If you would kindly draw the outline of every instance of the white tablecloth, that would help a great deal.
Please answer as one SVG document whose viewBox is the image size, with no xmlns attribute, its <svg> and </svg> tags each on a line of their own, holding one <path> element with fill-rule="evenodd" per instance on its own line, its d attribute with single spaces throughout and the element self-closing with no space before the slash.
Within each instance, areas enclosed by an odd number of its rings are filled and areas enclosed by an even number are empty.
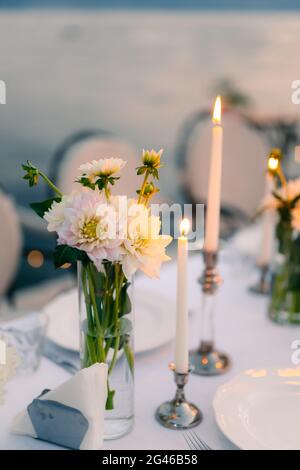
<svg viewBox="0 0 300 470">
<path fill-rule="evenodd" d="M 292 340 L 300 339 L 300 327 L 280 327 L 269 321 L 266 314 L 267 298 L 251 294 L 248 289 L 255 273 L 246 272 L 240 263 L 231 262 L 227 253 L 226 259 L 220 261 L 220 269 L 225 281 L 219 293 L 216 318 L 216 342 L 219 348 L 229 354 L 232 360 L 232 369 L 227 373 L 218 377 L 210 377 L 190 376 L 186 391 L 187 398 L 199 406 L 205 417 L 196 432 L 214 449 L 235 449 L 234 445 L 228 441 L 218 428 L 213 413 L 212 402 L 216 388 L 243 370 L 251 368 L 282 367 L 291 367 Z M 161 427 L 154 419 L 155 408 L 164 401 L 173 397 L 175 390 L 172 375 L 168 369 L 168 364 L 173 358 L 173 345 L 169 344 L 155 351 L 136 356 L 135 389 L 136 393 L 135 424 L 133 431 L 128 435 L 118 440 L 106 442 L 103 449 L 155 449 L 166 450 L 187 448 L 182 433 Z M 55 387 L 69 377 L 68 373 L 43 358 L 39 371 L 29 376 L 18 376 L 7 385 L 6 403 L 0 407 L 0 449 L 59 449 L 56 446 L 30 438 L 10 434 L 9 429 L 13 416 L 28 405 L 43 389 Z M 191 346 L 195 346 L 199 341 L 200 289 L 196 281 L 202 269 L 200 254 L 190 257 L 189 270 L 189 294 L 191 310 L 190 327 Z M 140 277 L 136 283 L 136 290 L 141 284 L 154 292 L 162 292 L 166 295 L 175 296 L 176 276 L 176 263 L 169 263 L 163 268 L 160 280 L 150 280 Z"/>
</svg>

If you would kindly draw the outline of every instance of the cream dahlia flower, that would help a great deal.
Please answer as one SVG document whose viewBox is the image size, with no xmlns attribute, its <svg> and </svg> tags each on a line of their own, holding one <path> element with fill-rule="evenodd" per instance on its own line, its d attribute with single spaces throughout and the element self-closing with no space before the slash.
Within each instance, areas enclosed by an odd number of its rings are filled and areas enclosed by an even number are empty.
<svg viewBox="0 0 300 470">
<path fill-rule="evenodd" d="M 105 177 L 114 176 L 118 174 L 123 169 L 127 162 L 120 158 L 105 158 L 107 159 L 94 160 L 91 162 L 83 164 L 78 168 L 81 172 L 81 176 L 88 178 L 91 183 L 95 183 L 100 177 Z"/>
<path fill-rule="evenodd" d="M 149 210 L 144 205 L 131 202 L 128 212 L 128 222 L 127 237 L 124 241 L 123 246 L 122 267 L 125 275 L 129 280 L 138 268 L 150 277 L 158 277 L 162 262 L 167 261 L 171 258 L 165 254 L 165 247 L 171 242 L 172 238 L 169 236 L 159 235 L 161 224 L 159 217 L 150 215 Z"/>
<path fill-rule="evenodd" d="M 60 226 L 64 223 L 65 217 L 65 216 L 64 212 L 67 204 L 68 198 L 65 196 L 63 196 L 61 201 L 59 202 L 54 201 L 49 210 L 44 214 L 44 218 L 48 223 L 47 229 L 49 232 L 53 232 L 58 230 Z"/>
<path fill-rule="evenodd" d="M 98 190 L 93 190 L 85 188 L 83 191 L 73 193 L 72 197 L 68 198 L 67 202 L 58 203 L 63 205 L 64 220 L 56 229 L 58 236 L 58 244 L 64 244 L 85 251 L 90 259 L 95 263 L 96 267 L 100 270 L 103 259 L 111 261 L 119 260 L 120 254 L 119 246 L 123 242 L 118 238 L 117 214 L 113 206 L 105 201 Z M 60 212 L 56 205 L 54 211 Z"/>
</svg>

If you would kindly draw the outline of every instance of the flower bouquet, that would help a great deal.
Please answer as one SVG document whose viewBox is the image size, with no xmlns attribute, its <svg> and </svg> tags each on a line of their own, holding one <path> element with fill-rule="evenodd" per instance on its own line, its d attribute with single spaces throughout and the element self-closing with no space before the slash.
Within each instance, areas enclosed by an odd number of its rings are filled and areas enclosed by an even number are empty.
<svg viewBox="0 0 300 470">
<path fill-rule="evenodd" d="M 150 277 L 158 277 L 161 263 L 169 259 L 164 250 L 171 240 L 170 236 L 160 235 L 161 222 L 158 216 L 151 215 L 149 203 L 158 189 L 155 183 L 159 178 L 162 151 L 157 152 L 153 151 L 143 151 L 141 165 L 137 169 L 137 174 L 142 176 L 143 180 L 136 199 L 129 199 L 125 196 L 111 195 L 111 189 L 117 182 L 126 162 L 118 158 L 100 159 L 80 166 L 77 180 L 79 188 L 68 195 L 63 195 L 48 177 L 30 162 L 22 166 L 26 173 L 24 177 L 28 181 L 30 186 L 36 185 L 40 177 L 54 190 L 55 198 L 43 202 L 31 204 L 36 213 L 48 222 L 48 231 L 57 232 L 57 246 L 54 252 L 54 264 L 58 268 L 68 263 L 77 262 L 78 266 L 81 347 L 80 354 L 82 367 L 87 367 L 98 362 L 108 362 L 108 396 L 106 406 L 107 414 L 106 437 L 116 438 L 130 430 L 133 418 L 133 371 L 134 365 L 133 342 L 133 306 L 132 291 L 133 277 L 136 271 L 140 270 Z"/>
<path fill-rule="evenodd" d="M 6 383 L 14 377 L 17 369 L 20 363 L 20 358 L 16 350 L 11 346 L 7 345 L 4 339 L 1 339 L 1 333 L 0 335 L 0 405 L 3 405 L 5 401 L 5 393 L 6 393 L 5 389 Z"/>
<path fill-rule="evenodd" d="M 279 323 L 300 323 L 300 179 L 287 181 L 281 167 L 280 163 L 282 156 L 280 151 L 275 149 L 271 154 L 269 165 L 269 170 L 279 182 L 272 194 L 265 199 L 263 207 L 277 212 L 276 236 L 278 243 L 278 254 L 276 258 L 272 283 L 271 301 L 269 307 L 269 316 L 275 321 Z"/>
</svg>

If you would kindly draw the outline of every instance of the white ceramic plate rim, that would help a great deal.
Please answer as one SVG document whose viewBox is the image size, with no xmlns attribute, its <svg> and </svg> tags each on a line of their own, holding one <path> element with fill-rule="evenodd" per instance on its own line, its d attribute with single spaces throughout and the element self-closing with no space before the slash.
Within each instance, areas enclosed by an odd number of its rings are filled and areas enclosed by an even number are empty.
<svg viewBox="0 0 300 470">
<path fill-rule="evenodd" d="M 176 325 L 174 321 L 175 310 L 175 305 L 172 299 L 159 292 L 154 292 L 144 289 L 139 289 L 138 297 L 144 301 L 142 309 L 145 310 L 145 303 L 149 304 L 149 308 L 153 308 L 153 307 L 162 311 L 161 320 L 159 325 L 157 325 L 156 334 L 147 336 L 143 338 L 142 345 L 135 337 L 135 353 L 142 353 L 156 349 L 171 342 L 174 339 L 175 329 L 171 327 Z M 62 348 L 72 351 L 76 351 L 76 349 L 67 344 L 54 334 L 50 328 L 47 333 L 48 338 Z M 75 289 L 71 289 L 71 290 L 64 292 L 47 304 L 44 308 L 45 313 L 49 316 L 50 322 L 53 315 L 52 307 L 60 298 L 73 292 L 75 293 Z M 135 324 L 137 318 L 139 305 L 136 301 L 135 308 Z"/>
<path fill-rule="evenodd" d="M 242 450 L 268 450 L 261 442 L 249 433 L 243 425 L 241 420 L 236 419 L 235 424 L 235 428 L 225 423 L 222 419 L 222 415 L 231 412 L 223 408 L 224 400 L 221 396 L 230 393 L 230 389 L 233 390 L 238 386 L 247 381 L 246 371 L 244 371 L 228 382 L 219 386 L 213 398 L 213 408 L 216 421 L 219 428 L 230 441 Z M 277 367 L 279 368 L 264 369 L 268 375 L 268 382 L 277 381 L 276 372 L 280 369 L 288 369 L 285 367 Z M 289 369 L 299 369 L 296 366 Z"/>
</svg>

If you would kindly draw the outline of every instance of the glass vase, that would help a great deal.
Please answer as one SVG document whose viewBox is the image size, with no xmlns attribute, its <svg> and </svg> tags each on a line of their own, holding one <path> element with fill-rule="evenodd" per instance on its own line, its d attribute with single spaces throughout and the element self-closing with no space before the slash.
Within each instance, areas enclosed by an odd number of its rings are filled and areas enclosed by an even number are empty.
<svg viewBox="0 0 300 470">
<path fill-rule="evenodd" d="M 290 232 L 286 231 L 286 237 L 278 255 L 274 270 L 272 277 L 271 296 L 268 312 L 270 318 L 277 323 L 282 324 L 300 324 L 300 248 L 299 239 L 294 239 L 292 233 L 288 236 Z"/>
<path fill-rule="evenodd" d="M 78 263 L 79 308 L 80 316 L 80 353 L 81 367 L 84 368 L 98 362 L 104 362 L 108 364 L 108 380 L 107 384 L 108 396 L 106 404 L 104 436 L 105 439 L 116 439 L 128 433 L 133 426 L 134 406 L 134 395 L 133 384 L 134 370 L 133 325 L 134 314 L 133 307 L 133 284 L 126 279 L 119 263 L 103 262 L 100 273 L 92 262 Z"/>
</svg>

